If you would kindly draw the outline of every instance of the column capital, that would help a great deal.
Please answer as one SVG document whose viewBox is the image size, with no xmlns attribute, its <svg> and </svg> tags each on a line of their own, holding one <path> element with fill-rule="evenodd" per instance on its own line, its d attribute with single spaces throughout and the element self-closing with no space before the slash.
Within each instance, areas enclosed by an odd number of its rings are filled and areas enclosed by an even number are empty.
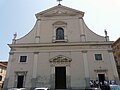
<svg viewBox="0 0 120 90">
<path fill-rule="evenodd" d="M 35 36 L 35 38 L 40 38 L 40 36 Z"/>
<path fill-rule="evenodd" d="M 41 19 L 37 19 L 37 21 L 41 21 Z"/>
<path fill-rule="evenodd" d="M 85 34 L 81 34 L 80 36 L 85 36 Z"/>
<path fill-rule="evenodd" d="M 84 19 L 82 17 L 78 17 L 78 19 Z"/>
<path fill-rule="evenodd" d="M 32 52 L 35 54 L 39 54 L 39 52 Z"/>
<path fill-rule="evenodd" d="M 113 53 L 115 51 L 113 50 L 108 50 L 109 53 Z"/>
<path fill-rule="evenodd" d="M 13 55 L 15 53 L 13 52 L 9 52 L 9 55 Z"/>
<path fill-rule="evenodd" d="M 89 51 L 86 50 L 84 50 L 80 52 L 84 53 L 87 53 Z"/>
</svg>

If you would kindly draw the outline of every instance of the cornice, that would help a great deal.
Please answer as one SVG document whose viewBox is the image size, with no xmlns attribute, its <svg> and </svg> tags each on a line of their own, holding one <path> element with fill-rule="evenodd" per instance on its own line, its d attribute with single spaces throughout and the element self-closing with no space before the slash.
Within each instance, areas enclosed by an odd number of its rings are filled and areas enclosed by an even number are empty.
<svg viewBox="0 0 120 90">
<path fill-rule="evenodd" d="M 107 42 L 84 42 L 76 43 L 78 42 L 74 43 L 29 43 L 15 44 L 8 44 L 10 48 L 14 47 L 18 48 L 16 47 L 20 48 L 19 47 L 21 48 L 22 46 L 22 48 L 27 47 L 48 47 L 61 46 L 93 46 L 106 45 L 110 45 L 111 46 L 113 42 L 109 42 L 111 41 Z"/>
</svg>

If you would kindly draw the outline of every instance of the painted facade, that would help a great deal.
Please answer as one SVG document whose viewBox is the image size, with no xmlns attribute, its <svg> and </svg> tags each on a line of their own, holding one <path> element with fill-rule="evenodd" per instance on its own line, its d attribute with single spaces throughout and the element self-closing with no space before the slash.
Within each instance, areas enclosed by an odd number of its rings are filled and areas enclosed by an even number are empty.
<svg viewBox="0 0 120 90">
<path fill-rule="evenodd" d="M 4 81 L 6 73 L 7 66 L 7 62 L 0 62 L 0 90 L 3 88 Z"/>
<path fill-rule="evenodd" d="M 118 38 L 112 45 L 113 50 L 114 48 L 114 54 L 113 52 L 114 56 L 116 63 L 119 76 L 120 79 L 120 38 Z"/>
<path fill-rule="evenodd" d="M 110 45 L 114 42 L 109 41 L 109 40 L 108 36 L 100 36 L 96 34 L 87 27 L 83 19 L 84 15 L 84 12 L 73 9 L 59 4 L 59 5 L 56 6 L 36 14 L 36 19 L 37 17 L 36 23 L 32 30 L 26 35 L 20 39 L 16 39 L 16 33 L 14 36 L 13 43 L 8 45 L 11 49 L 10 52 L 6 78 L 5 82 L 4 89 L 16 87 L 24 87 L 32 90 L 36 87 L 48 87 L 52 90 L 59 89 L 73 90 L 88 87 L 90 86 L 89 82 L 91 81 L 89 80 L 98 80 L 102 82 L 105 80 L 114 80 L 118 83 L 118 75 L 113 55 L 113 51 Z"/>
</svg>

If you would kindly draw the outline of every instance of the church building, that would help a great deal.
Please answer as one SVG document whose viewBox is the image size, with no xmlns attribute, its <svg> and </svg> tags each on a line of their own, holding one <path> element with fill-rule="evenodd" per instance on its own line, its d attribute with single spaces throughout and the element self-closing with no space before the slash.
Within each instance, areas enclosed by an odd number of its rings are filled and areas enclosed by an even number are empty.
<svg viewBox="0 0 120 90">
<path fill-rule="evenodd" d="M 111 46 L 113 42 L 109 41 L 109 37 L 107 36 L 107 32 L 105 32 L 105 36 L 102 36 L 98 35 L 89 29 L 85 23 L 83 18 L 84 16 L 84 12 L 64 6 L 60 4 L 58 4 L 58 5 L 36 14 L 36 23 L 33 28 L 29 33 L 22 37 L 18 39 L 16 39 L 16 33 L 14 36 L 12 44 L 9 44 L 10 49 L 9 58 L 6 77 L 5 79 L 4 86 L 4 90 L 6 90 L 10 88 L 21 88 L 23 87 L 28 89 L 26 90 L 34 90 L 34 88 L 39 87 L 47 87 L 51 90 L 62 90 L 60 89 L 67 90 L 78 90 L 82 89 L 86 87 L 90 87 L 90 83 L 88 83 L 92 80 L 98 81 L 103 83 L 106 80 L 113 80 L 117 83 L 119 82 L 118 75 L 113 55 L 113 51 L 111 47 Z"/>
</svg>

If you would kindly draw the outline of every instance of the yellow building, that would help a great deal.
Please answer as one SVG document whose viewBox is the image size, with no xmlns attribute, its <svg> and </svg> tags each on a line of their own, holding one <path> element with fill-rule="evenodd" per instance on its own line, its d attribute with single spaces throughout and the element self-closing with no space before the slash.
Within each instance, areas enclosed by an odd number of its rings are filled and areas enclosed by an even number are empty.
<svg viewBox="0 0 120 90">
<path fill-rule="evenodd" d="M 0 62 L 0 88 L 2 88 L 5 77 L 6 74 L 7 62 Z"/>
<path fill-rule="evenodd" d="M 112 44 L 112 48 L 114 49 L 114 56 L 116 63 L 119 76 L 120 79 L 120 38 L 119 38 Z"/>
</svg>

